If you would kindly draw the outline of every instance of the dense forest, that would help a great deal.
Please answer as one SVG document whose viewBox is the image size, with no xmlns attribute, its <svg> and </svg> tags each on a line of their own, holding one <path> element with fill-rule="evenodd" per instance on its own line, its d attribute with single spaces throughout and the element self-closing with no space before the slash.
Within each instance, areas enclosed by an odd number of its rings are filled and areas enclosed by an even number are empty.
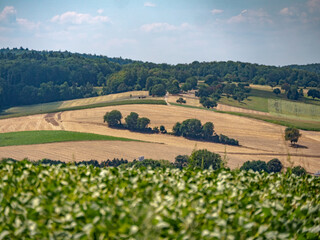
<svg viewBox="0 0 320 240">
<path fill-rule="evenodd" d="M 310 72 L 314 72 L 315 73 L 320 74 L 320 65 L 319 63 L 315 63 L 315 64 L 297 65 L 292 65 L 286 66 L 293 69 L 305 70 Z"/>
<path fill-rule="evenodd" d="M 223 83 L 240 82 L 274 86 L 286 84 L 291 86 L 304 87 L 320 87 L 320 81 L 319 64 L 311 65 L 278 67 L 231 61 L 223 62 L 194 62 L 190 64 L 179 64 L 175 65 L 150 63 L 119 58 L 110 58 L 103 56 L 56 51 L 37 51 L 20 48 L 8 49 L 0 49 L 0 108 L 13 106 L 48 102 L 95 96 L 98 94 L 93 87 L 99 86 L 103 89 L 101 94 L 108 94 L 136 90 L 147 90 L 153 95 L 163 95 L 167 90 L 171 93 L 178 93 L 180 89 L 185 90 L 195 89 L 199 80 L 205 81 L 208 85 L 213 86 Z"/>
</svg>

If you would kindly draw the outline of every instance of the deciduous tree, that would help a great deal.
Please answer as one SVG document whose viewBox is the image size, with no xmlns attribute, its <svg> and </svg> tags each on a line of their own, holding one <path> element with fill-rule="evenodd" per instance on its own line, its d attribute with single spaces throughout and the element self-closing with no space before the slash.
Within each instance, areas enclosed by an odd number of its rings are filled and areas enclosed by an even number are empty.
<svg viewBox="0 0 320 240">
<path fill-rule="evenodd" d="M 128 129 L 133 130 L 137 128 L 137 123 L 139 115 L 137 113 L 133 112 L 131 112 L 125 119 L 126 124 Z"/>
<path fill-rule="evenodd" d="M 297 143 L 299 138 L 301 135 L 298 129 L 289 127 L 285 129 L 285 139 L 286 141 L 290 141 L 292 145 Z"/>
<path fill-rule="evenodd" d="M 104 116 L 104 122 L 107 122 L 108 126 L 111 127 L 115 127 L 121 125 L 121 123 L 122 115 L 120 111 L 116 110 L 112 110 L 111 112 L 107 112 Z"/>
<path fill-rule="evenodd" d="M 189 158 L 189 160 L 188 161 L 190 166 L 196 168 L 207 169 L 211 166 L 214 170 L 221 168 L 223 165 L 223 163 L 220 155 L 209 151 L 206 149 L 201 149 L 203 150 L 198 150 L 193 152 Z"/>
</svg>

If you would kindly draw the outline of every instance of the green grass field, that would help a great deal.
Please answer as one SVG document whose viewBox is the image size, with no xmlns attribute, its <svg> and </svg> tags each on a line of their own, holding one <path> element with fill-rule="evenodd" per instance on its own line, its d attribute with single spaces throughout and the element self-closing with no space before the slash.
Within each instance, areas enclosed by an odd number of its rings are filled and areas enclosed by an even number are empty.
<svg viewBox="0 0 320 240">
<path fill-rule="evenodd" d="M 268 110 L 269 112 L 278 116 L 289 117 L 293 117 L 298 119 L 313 120 L 320 121 L 320 106 L 312 104 L 308 104 L 300 102 L 284 101 L 286 100 L 278 99 L 268 99 Z"/>
<path fill-rule="evenodd" d="M 248 99 L 246 99 L 242 102 L 239 103 L 239 102 L 231 98 L 232 97 L 228 98 L 225 96 L 222 97 L 219 102 L 222 104 L 253 110 L 265 112 L 270 112 L 269 109 L 269 105 L 268 100 L 271 99 L 278 100 L 282 100 L 287 102 L 305 104 L 320 105 L 320 101 L 305 97 L 301 99 L 298 101 L 292 101 L 287 99 L 284 93 L 282 93 L 277 96 L 270 90 L 252 88 L 252 89 L 249 95 Z"/>
<path fill-rule="evenodd" d="M 100 140 L 107 141 L 138 141 L 138 140 L 109 136 L 95 134 L 87 133 L 76 132 L 66 131 L 24 131 L 20 132 L 16 132 L 0 133 L 0 147 L 6 146 L 23 145 L 41 144 L 46 143 L 62 142 L 73 141 L 96 141 Z"/>
</svg>

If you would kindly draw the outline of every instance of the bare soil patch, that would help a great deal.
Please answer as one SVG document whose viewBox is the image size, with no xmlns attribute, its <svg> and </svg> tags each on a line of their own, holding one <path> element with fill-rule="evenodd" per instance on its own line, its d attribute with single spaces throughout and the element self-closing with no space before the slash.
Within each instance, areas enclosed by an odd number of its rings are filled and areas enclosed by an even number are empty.
<svg viewBox="0 0 320 240">
<path fill-rule="evenodd" d="M 253 119 L 207 111 L 199 109 L 184 108 L 176 106 L 154 105 L 122 105 L 57 113 L 48 117 L 55 120 L 58 126 L 46 121 L 47 114 L 0 120 L 0 132 L 35 130 L 63 130 L 85 132 L 137 139 L 154 143 L 120 142 L 74 142 L 24 146 L 6 147 L 0 148 L 0 157 L 12 157 L 20 159 L 27 157 L 34 159 L 39 159 L 45 157 L 60 160 L 76 161 L 93 159 L 102 160 L 115 157 L 122 157 L 130 160 L 142 156 L 158 159 L 165 159 L 173 161 L 175 156 L 182 154 L 190 154 L 193 149 L 205 149 L 225 155 L 228 159 L 228 165 L 233 168 L 240 167 L 246 160 L 263 160 L 267 161 L 273 158 L 279 158 L 286 166 L 301 165 L 311 172 L 315 172 L 320 169 L 320 133 L 303 131 L 299 144 L 309 148 L 289 148 L 289 143 L 284 141 L 283 135 L 285 127 Z M 145 134 L 109 128 L 103 122 L 103 115 L 107 112 L 115 109 L 121 111 L 124 117 L 133 111 L 138 113 L 141 117 L 148 117 L 151 121 L 151 127 L 163 125 L 170 131 L 175 123 L 190 118 L 200 119 L 203 123 L 210 121 L 214 123 L 216 132 L 240 140 L 240 147 L 190 140 L 174 136 L 158 134 Z"/>
</svg>

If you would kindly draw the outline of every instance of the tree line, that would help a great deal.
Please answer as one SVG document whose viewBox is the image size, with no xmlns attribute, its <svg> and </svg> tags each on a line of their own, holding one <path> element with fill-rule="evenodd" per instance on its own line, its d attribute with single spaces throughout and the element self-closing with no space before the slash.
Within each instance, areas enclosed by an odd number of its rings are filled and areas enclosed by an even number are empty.
<svg viewBox="0 0 320 240">
<path fill-rule="evenodd" d="M 36 165 L 62 165 L 73 164 L 76 166 L 90 166 L 102 168 L 110 167 L 133 168 L 149 168 L 156 169 L 160 168 L 164 169 L 169 168 L 176 168 L 181 170 L 186 168 L 197 169 L 210 169 L 217 170 L 223 168 L 227 168 L 225 160 L 218 154 L 211 152 L 206 149 L 202 149 L 198 150 L 194 150 L 190 155 L 180 155 L 176 156 L 175 161 L 171 162 L 167 160 L 161 160 L 145 159 L 140 161 L 135 159 L 132 162 L 122 158 L 121 159 L 115 158 L 111 160 L 102 161 L 100 162 L 96 160 L 82 161 L 72 163 L 68 163 L 58 160 L 44 159 L 36 161 L 32 161 L 30 162 Z M 266 162 L 260 160 L 254 161 L 246 161 L 240 168 L 240 170 L 245 171 L 253 170 L 254 172 L 279 173 L 284 169 L 283 165 L 279 159 L 276 158 Z M 300 166 L 296 166 L 292 168 L 287 168 L 290 172 L 298 176 L 302 176 L 307 174 L 306 170 Z M 0 160 L 0 163 L 11 162 L 17 162 L 17 160 L 10 158 Z M 25 161 L 30 161 L 26 159 Z"/>
<path fill-rule="evenodd" d="M 174 125 L 172 130 L 174 135 L 177 136 L 183 136 L 183 137 L 192 139 L 209 141 L 210 142 L 219 143 L 238 146 L 239 144 L 238 140 L 233 139 L 221 134 L 219 136 L 214 130 L 214 124 L 211 122 L 206 122 L 206 123 L 202 125 L 201 121 L 197 119 L 188 119 L 181 122 L 183 123 L 178 122 Z"/>
<path fill-rule="evenodd" d="M 198 81 L 206 82 L 207 86 L 216 86 L 220 83 L 251 83 L 265 85 L 281 85 L 286 84 L 290 86 L 307 87 L 320 87 L 320 74 L 313 71 L 288 67 L 279 67 L 229 61 L 225 62 L 195 62 L 188 64 L 179 64 L 175 65 L 150 63 L 118 58 L 110 58 L 102 56 L 56 51 L 37 51 L 21 48 L 9 49 L 0 49 L 0 108 L 25 104 L 31 104 L 91 96 L 95 94 L 91 87 L 102 86 L 102 94 L 108 94 L 136 90 L 147 90 L 152 95 L 163 96 L 167 90 L 173 94 L 177 93 L 181 90 L 186 91 L 197 88 Z M 236 91 L 229 95 L 241 101 L 247 95 L 242 91 Z M 44 83 L 56 89 L 46 94 Z M 59 87 L 59 95 L 56 93 Z"/>
<path fill-rule="evenodd" d="M 107 123 L 109 127 L 118 128 L 124 128 L 128 129 L 132 131 L 151 132 L 152 132 L 152 129 L 147 127 L 149 124 L 151 120 L 145 117 L 140 118 L 138 113 L 134 112 L 131 112 L 125 119 L 125 124 L 122 124 L 121 119 L 123 118 L 121 112 L 117 110 L 112 110 L 111 112 L 107 112 L 104 116 L 103 118 L 105 123 Z"/>
<path fill-rule="evenodd" d="M 207 122 L 202 125 L 200 120 L 196 119 L 188 119 L 180 123 L 179 121 L 173 126 L 172 133 L 169 133 L 178 136 L 182 136 L 186 138 L 209 141 L 212 142 L 238 146 L 239 142 L 234 139 L 221 134 L 219 136 L 214 130 L 214 124 L 211 122 Z M 138 113 L 132 112 L 125 118 L 125 122 L 126 123 L 122 124 L 123 117 L 120 111 L 116 110 L 111 111 L 106 113 L 103 117 L 103 121 L 107 123 L 109 127 L 118 128 L 122 128 L 134 131 L 149 133 L 167 133 L 167 131 L 163 125 L 160 126 L 160 130 L 156 125 L 153 129 L 147 126 L 150 124 L 150 119 L 145 117 L 140 118 Z"/>
</svg>

